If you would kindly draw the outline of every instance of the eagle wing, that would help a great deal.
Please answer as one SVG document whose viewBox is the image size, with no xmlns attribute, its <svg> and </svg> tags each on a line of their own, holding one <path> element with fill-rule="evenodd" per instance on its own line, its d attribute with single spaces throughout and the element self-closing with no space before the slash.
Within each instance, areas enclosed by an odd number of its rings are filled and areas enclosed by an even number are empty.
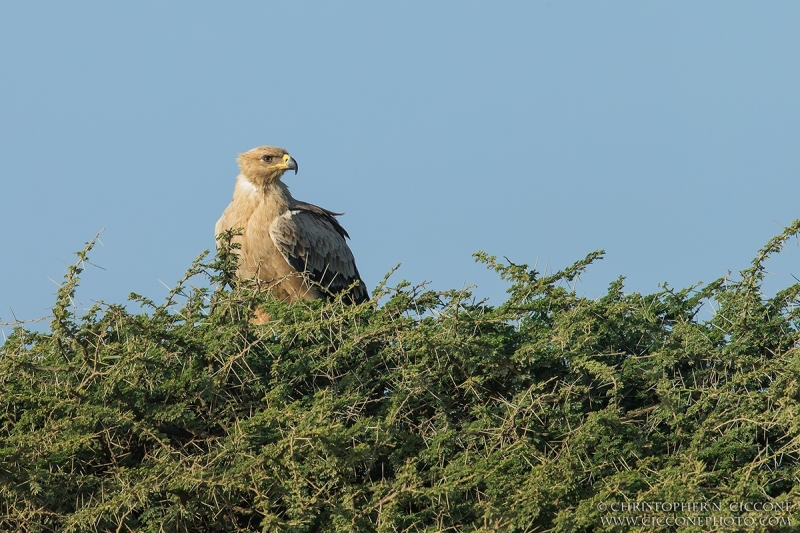
<svg viewBox="0 0 800 533">
<path fill-rule="evenodd" d="M 344 238 L 350 237 L 334 217 L 338 214 L 310 204 L 297 202 L 283 214 L 275 219 L 269 229 L 270 236 L 288 264 L 334 294 L 347 289 L 355 282 L 359 282 L 353 289 L 349 296 L 353 302 L 358 303 L 368 300 L 369 295 L 357 269 L 353 255 Z"/>
</svg>

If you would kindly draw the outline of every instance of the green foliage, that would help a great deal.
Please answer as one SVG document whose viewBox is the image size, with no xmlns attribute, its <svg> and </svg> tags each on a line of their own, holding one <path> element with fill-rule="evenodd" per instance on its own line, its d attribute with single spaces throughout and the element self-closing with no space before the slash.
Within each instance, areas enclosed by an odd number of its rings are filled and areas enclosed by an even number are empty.
<svg viewBox="0 0 800 533">
<path fill-rule="evenodd" d="M 124 306 L 100 304 L 78 317 L 71 304 L 91 243 L 82 252 L 58 293 L 50 333 L 36 333 L 17 327 L 0 351 L 0 530 L 41 532 L 126 531 L 204 532 L 223 531 L 347 532 L 352 531 L 600 531 L 614 529 L 602 523 L 602 502 L 719 502 L 726 516 L 729 502 L 790 502 L 798 498 L 800 435 L 798 329 L 798 283 L 766 299 L 761 290 L 765 260 L 800 231 L 799 220 L 763 249 L 738 281 L 723 278 L 700 289 L 665 289 L 654 295 L 624 294 L 622 278 L 612 283 L 606 295 L 591 301 L 568 287 L 601 253 L 549 276 L 480 253 L 475 256 L 510 283 L 509 299 L 497 308 L 484 305 L 463 291 L 434 292 L 404 282 L 392 289 L 381 283 L 372 302 L 351 307 L 340 300 L 289 305 L 272 299 L 258 287 L 233 284 L 235 260 L 228 249 L 208 264 L 202 255 L 161 306 L 132 294 L 151 311 L 132 315 Z M 712 301 L 717 309 L 707 321 L 697 318 L 700 307 Z M 195 277 L 210 276 L 212 288 L 192 288 Z"/>
</svg>

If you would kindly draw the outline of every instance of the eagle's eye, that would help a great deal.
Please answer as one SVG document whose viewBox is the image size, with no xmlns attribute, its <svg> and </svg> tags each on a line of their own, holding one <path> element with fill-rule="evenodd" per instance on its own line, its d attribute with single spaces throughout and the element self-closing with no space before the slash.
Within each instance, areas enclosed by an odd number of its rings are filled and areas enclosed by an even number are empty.
<svg viewBox="0 0 800 533">
<path fill-rule="evenodd" d="M 267 163 L 269 163 L 273 160 L 273 156 L 266 155 L 262 157 L 262 160 Z"/>
</svg>

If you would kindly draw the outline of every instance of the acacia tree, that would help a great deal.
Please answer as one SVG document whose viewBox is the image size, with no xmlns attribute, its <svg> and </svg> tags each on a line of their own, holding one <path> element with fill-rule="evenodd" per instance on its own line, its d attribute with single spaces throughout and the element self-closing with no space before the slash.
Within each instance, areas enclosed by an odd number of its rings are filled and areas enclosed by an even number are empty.
<svg viewBox="0 0 800 533">
<path fill-rule="evenodd" d="M 403 282 L 389 289 L 384 280 L 369 303 L 352 307 L 338 299 L 290 304 L 274 300 L 258 286 L 234 283 L 235 257 L 228 248 L 209 263 L 202 255 L 161 305 L 135 294 L 130 298 L 151 310 L 132 314 L 124 305 L 100 303 L 81 316 L 70 307 L 91 243 L 79 255 L 58 292 L 49 333 L 16 328 L 0 350 L 0 531 L 292 531 L 613 531 L 604 511 L 608 502 L 715 502 L 719 508 L 703 514 L 731 516 L 731 502 L 771 502 L 784 511 L 774 530 L 800 519 L 797 509 L 779 505 L 796 500 L 800 442 L 797 283 L 767 299 L 761 291 L 765 260 L 800 231 L 798 220 L 765 247 L 738 280 L 723 278 L 704 286 L 645 295 L 624 292 L 622 278 L 612 282 L 606 295 L 593 301 L 574 293 L 569 284 L 603 254 L 598 252 L 550 276 L 479 253 L 475 256 L 510 284 L 507 301 L 492 308 L 463 291 L 435 292 Z M 697 310 L 708 300 L 719 305 L 711 319 L 699 320 Z M 764 517 L 752 508 L 734 512 L 739 519 Z M 190 279 L 208 275 L 211 287 L 191 287 Z M 269 320 L 261 326 L 251 322 L 256 309 Z"/>
</svg>

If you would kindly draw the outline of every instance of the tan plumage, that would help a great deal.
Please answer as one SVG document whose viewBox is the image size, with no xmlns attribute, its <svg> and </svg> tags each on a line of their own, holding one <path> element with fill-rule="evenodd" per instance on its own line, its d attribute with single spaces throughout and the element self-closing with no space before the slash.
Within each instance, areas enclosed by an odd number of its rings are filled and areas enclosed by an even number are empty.
<svg viewBox="0 0 800 533">
<path fill-rule="evenodd" d="M 356 303 L 369 299 L 369 295 L 356 267 L 354 258 L 345 240 L 350 237 L 335 218 L 338 214 L 294 199 L 280 178 L 286 170 L 297 170 L 297 164 L 284 149 L 265 146 L 240 154 L 237 160 L 241 171 L 237 178 L 232 201 L 216 224 L 215 231 L 217 236 L 228 230 L 243 229 L 243 234 L 234 238 L 234 242 L 240 242 L 238 276 L 243 279 L 257 278 L 266 282 L 275 296 L 288 301 L 322 298 L 342 291 L 357 283 L 347 298 Z"/>
</svg>

